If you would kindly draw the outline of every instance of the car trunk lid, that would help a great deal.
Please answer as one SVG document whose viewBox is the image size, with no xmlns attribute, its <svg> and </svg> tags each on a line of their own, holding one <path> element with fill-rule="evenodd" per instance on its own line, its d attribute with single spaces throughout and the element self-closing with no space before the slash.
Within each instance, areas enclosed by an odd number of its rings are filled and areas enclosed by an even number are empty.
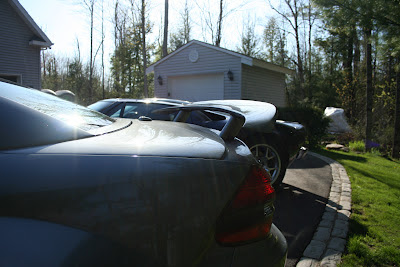
<svg viewBox="0 0 400 267">
<path fill-rule="evenodd" d="M 141 156 L 182 157 L 213 159 L 221 159 L 225 154 L 225 142 L 218 135 L 218 131 L 209 129 L 194 125 L 183 123 L 156 121 L 149 121 L 129 120 L 130 124 L 122 128 L 116 126 L 115 131 L 107 131 L 106 133 L 80 140 L 76 140 L 47 146 L 32 148 L 37 153 L 89 154 L 103 155 L 111 153 L 118 155 Z M 127 120 L 120 119 L 124 125 Z"/>
</svg>

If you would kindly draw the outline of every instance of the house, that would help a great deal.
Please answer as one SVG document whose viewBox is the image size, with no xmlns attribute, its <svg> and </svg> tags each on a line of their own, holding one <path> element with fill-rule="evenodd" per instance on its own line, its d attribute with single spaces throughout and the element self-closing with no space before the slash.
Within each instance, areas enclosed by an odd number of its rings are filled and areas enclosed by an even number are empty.
<svg viewBox="0 0 400 267">
<path fill-rule="evenodd" d="M 164 98 L 172 98 L 192 101 L 196 101 L 218 99 L 244 99 L 268 102 L 280 107 L 286 106 L 285 81 L 286 75 L 295 73 L 292 70 L 219 47 L 195 40 L 193 40 L 147 68 L 146 73 L 154 72 L 154 93 L 155 97 Z"/>
<path fill-rule="evenodd" d="M 50 48 L 53 44 L 50 40 L 33 20 L 17 0 L 0 0 L 0 78 L 12 81 L 17 83 L 23 85 L 38 89 L 41 89 L 41 67 L 40 50 Z"/>
</svg>

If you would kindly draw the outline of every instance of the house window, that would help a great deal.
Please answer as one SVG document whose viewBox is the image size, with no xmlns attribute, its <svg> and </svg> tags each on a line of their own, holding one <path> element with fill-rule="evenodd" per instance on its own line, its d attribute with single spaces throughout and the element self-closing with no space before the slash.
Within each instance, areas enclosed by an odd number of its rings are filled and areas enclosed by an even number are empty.
<svg viewBox="0 0 400 267">
<path fill-rule="evenodd" d="M 0 74 L 0 79 L 2 79 L 10 81 L 18 84 L 22 84 L 22 82 L 21 75 L 4 74 Z"/>
</svg>

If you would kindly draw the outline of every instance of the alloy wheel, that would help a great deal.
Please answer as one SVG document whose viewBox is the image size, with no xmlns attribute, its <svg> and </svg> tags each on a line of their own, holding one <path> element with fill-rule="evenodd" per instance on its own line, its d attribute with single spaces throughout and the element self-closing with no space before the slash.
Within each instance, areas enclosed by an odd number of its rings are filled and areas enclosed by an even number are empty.
<svg viewBox="0 0 400 267">
<path fill-rule="evenodd" d="M 271 176 L 271 182 L 273 185 L 278 178 L 282 167 L 282 165 L 281 160 L 279 155 L 275 148 L 272 146 L 268 144 L 257 144 L 251 147 L 250 146 L 250 150 L 255 157 L 257 161 L 259 161 L 270 174 Z"/>
</svg>

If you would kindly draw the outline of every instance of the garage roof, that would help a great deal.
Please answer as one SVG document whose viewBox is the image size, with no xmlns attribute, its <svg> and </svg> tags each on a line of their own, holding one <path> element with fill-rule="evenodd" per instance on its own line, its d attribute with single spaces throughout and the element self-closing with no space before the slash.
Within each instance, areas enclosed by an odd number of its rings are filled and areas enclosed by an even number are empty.
<svg viewBox="0 0 400 267">
<path fill-rule="evenodd" d="M 154 67 L 172 57 L 179 52 L 194 44 L 196 44 L 210 48 L 225 53 L 241 58 L 241 63 L 251 66 L 259 67 L 270 70 L 291 75 L 295 73 L 295 71 L 281 66 L 251 57 L 223 48 L 219 47 L 203 42 L 196 40 L 192 40 L 186 44 L 165 57 L 153 64 L 149 66 L 146 70 L 146 75 L 154 71 Z"/>
</svg>

